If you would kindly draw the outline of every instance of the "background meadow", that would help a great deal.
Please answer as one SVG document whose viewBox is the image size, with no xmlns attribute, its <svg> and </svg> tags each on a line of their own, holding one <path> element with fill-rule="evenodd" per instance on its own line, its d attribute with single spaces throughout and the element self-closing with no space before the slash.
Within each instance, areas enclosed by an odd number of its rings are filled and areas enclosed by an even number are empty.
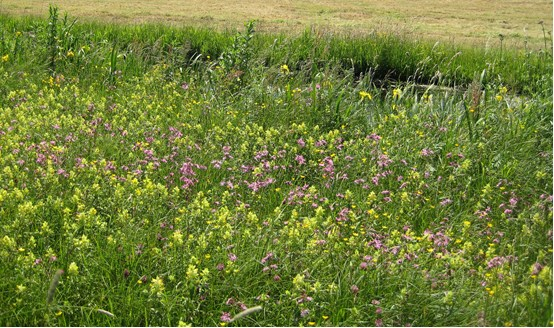
<svg viewBox="0 0 554 328">
<path fill-rule="evenodd" d="M 537 48 L 544 46 L 545 32 L 536 26 L 541 21 L 547 31 L 552 31 L 553 5 L 550 0 L 468 0 L 462 4 L 456 1 L 418 0 L 416 4 L 412 1 L 374 0 L 345 0 L 341 1 L 325 0 L 284 1 L 274 2 L 263 0 L 222 1 L 218 0 L 189 0 L 185 2 L 178 0 L 132 0 L 128 1 L 110 0 L 97 0 L 93 2 L 84 0 L 3 0 L 0 4 L 0 12 L 12 15 L 32 15 L 44 17 L 48 15 L 48 4 L 56 5 L 82 21 L 100 21 L 121 24 L 163 23 L 167 25 L 205 27 L 220 30 L 242 28 L 244 22 L 255 19 L 257 30 L 264 32 L 281 32 L 289 35 L 302 33 L 307 26 L 313 26 L 328 33 L 341 33 L 365 35 L 369 33 L 399 34 L 413 38 L 425 38 L 450 42 L 476 44 L 481 48 L 498 46 L 499 35 L 503 35 L 511 46 Z"/>
<path fill-rule="evenodd" d="M 540 50 L 500 47 L 484 49 L 461 45 L 433 43 L 392 34 L 337 35 L 312 29 L 296 35 L 256 33 L 253 21 L 236 33 L 155 25 L 126 26 L 76 21 L 51 6 L 48 19 L 0 16 L 0 225 L 0 323 L 4 326 L 185 326 L 552 326 L 552 43 L 548 38 Z"/>
</svg>

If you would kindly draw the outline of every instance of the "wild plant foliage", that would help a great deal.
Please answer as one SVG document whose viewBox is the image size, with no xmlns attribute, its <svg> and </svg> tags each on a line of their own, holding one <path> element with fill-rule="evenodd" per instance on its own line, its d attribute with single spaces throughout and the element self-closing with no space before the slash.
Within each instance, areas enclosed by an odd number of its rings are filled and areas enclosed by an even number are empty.
<svg viewBox="0 0 554 328">
<path fill-rule="evenodd" d="M 53 7 L 47 20 L 0 17 L 0 241 L 0 325 L 117 326 L 257 326 L 437 326 L 552 326 L 552 53 L 524 52 L 503 48 L 501 52 L 417 43 L 391 37 L 341 38 L 307 32 L 301 36 L 255 35 L 253 22 L 234 34 L 156 26 L 123 26 L 87 24 L 61 19 Z"/>
</svg>

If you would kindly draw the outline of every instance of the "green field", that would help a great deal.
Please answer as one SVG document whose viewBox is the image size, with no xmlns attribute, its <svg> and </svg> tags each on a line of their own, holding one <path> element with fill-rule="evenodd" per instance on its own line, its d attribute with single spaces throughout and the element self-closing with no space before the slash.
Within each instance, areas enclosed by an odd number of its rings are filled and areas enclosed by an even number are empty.
<svg viewBox="0 0 554 328">
<path fill-rule="evenodd" d="M 552 206 L 553 110 L 551 21 L 535 26 L 540 33 L 532 46 L 509 46 L 509 35 L 486 46 L 477 42 L 434 42 L 434 36 L 419 37 L 396 30 L 387 33 L 310 27 L 291 33 L 270 32 L 249 21 L 237 32 L 223 28 L 159 24 L 112 24 L 104 18 L 75 20 L 71 8 L 50 7 L 48 12 L 25 12 L 43 17 L 17 15 L 15 2 L 1 2 L 0 33 L 0 326 L 552 326 Z M 125 2 L 140 11 L 139 3 Z"/>
</svg>

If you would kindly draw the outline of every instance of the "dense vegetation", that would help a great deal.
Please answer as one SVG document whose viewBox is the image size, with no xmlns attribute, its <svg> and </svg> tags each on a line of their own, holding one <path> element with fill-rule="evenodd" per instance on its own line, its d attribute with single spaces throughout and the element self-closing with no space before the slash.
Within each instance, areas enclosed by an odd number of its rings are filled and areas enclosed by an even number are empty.
<svg viewBox="0 0 554 328">
<path fill-rule="evenodd" d="M 49 19 L 0 17 L 0 251 L 0 325 L 115 326 L 239 325 L 258 326 L 401 326 L 552 325 L 552 51 L 479 49 L 429 43 L 388 35 L 358 37 L 323 35 L 311 30 L 298 37 L 254 34 L 254 23 L 235 35 L 191 28 L 81 24 L 51 8 Z M 248 315 L 231 319 L 246 309 Z"/>
</svg>

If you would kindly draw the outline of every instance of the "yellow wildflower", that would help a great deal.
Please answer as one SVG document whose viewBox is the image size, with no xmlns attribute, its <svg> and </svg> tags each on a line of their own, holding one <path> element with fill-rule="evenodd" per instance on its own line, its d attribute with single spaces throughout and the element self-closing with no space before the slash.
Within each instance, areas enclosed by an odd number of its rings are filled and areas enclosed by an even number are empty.
<svg viewBox="0 0 554 328">
<path fill-rule="evenodd" d="M 16 288 L 17 293 L 21 293 L 25 291 L 27 288 L 26 286 L 22 285 L 17 285 Z"/>
<path fill-rule="evenodd" d="M 176 230 L 173 234 L 172 238 L 176 246 L 177 245 L 182 245 L 183 243 L 183 236 L 180 230 Z"/>
<path fill-rule="evenodd" d="M 551 282 L 552 276 L 552 272 L 550 268 L 551 267 L 545 266 L 544 267 L 540 272 L 538 276 L 539 280 L 540 280 L 546 283 Z"/>
<path fill-rule="evenodd" d="M 186 275 L 188 280 L 197 280 L 199 275 L 197 267 L 193 264 L 189 264 L 186 271 Z"/>
<path fill-rule="evenodd" d="M 363 99 L 366 98 L 369 100 L 372 100 L 372 98 L 371 94 L 365 91 L 360 91 L 359 94 L 361 98 L 361 100 L 365 100 Z"/>
<path fill-rule="evenodd" d="M 68 269 L 68 273 L 71 275 L 78 275 L 79 271 L 79 269 L 75 262 L 71 262 Z"/>
<path fill-rule="evenodd" d="M 433 96 L 426 93 L 425 93 L 422 98 L 424 102 L 428 103 L 431 102 L 432 102 L 432 100 Z"/>
<path fill-rule="evenodd" d="M 155 278 L 151 280 L 151 282 L 150 289 L 152 293 L 160 294 L 164 291 L 165 287 L 164 284 L 163 279 L 158 276 L 158 277 Z"/>
</svg>

